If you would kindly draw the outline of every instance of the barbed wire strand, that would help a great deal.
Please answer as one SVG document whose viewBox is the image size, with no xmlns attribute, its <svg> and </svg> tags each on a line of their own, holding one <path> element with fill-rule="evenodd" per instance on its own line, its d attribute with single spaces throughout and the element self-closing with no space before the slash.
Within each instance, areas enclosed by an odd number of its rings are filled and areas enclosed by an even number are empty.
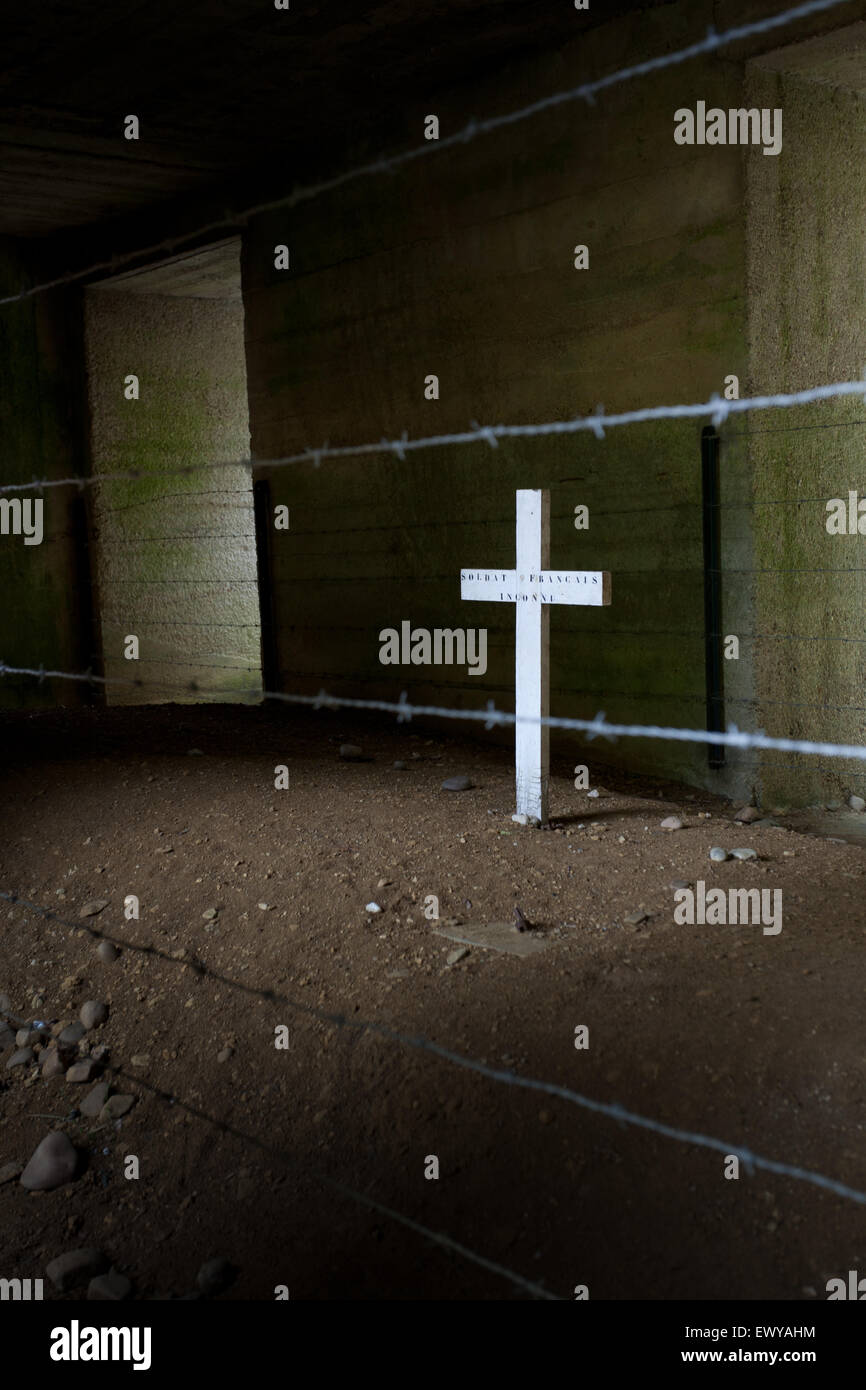
<svg viewBox="0 0 866 1390">
<path fill-rule="evenodd" d="M 314 1179 L 332 1189 L 406 1227 L 416 1233 L 488 1271 L 504 1278 L 534 1297 L 545 1300 L 564 1301 L 540 1285 L 470 1249 L 443 1232 L 437 1232 L 372 1197 L 317 1171 Z M 0 898 L 32 911 L 45 918 L 77 931 L 81 929 L 82 923 L 73 923 L 50 910 L 21 897 L 13 892 L 0 890 Z M 138 950 L 170 962 L 171 958 L 157 949 L 114 938 L 87 924 L 86 929 L 90 935 L 101 940 L 114 941 L 125 950 Z M 200 974 L 207 974 L 230 986 L 238 984 L 227 977 L 212 971 L 204 963 L 197 960 L 195 966 Z M 0 1014 L 17 1022 L 17 1017 L 6 1012 Z M 300 1010 L 304 1011 L 304 1005 L 297 1005 Z M 268 1149 L 276 1155 L 279 1151 Z M 290 1166 L 297 1166 L 291 1159 Z M 282 1000 L 289 1005 L 293 1001 Z"/>
<path fill-rule="evenodd" d="M 491 699 L 484 710 L 461 710 L 430 705 L 411 705 L 404 690 L 399 702 L 334 696 L 321 689 L 316 696 L 270 691 L 240 691 L 209 688 L 202 693 L 237 697 L 238 693 L 257 694 L 262 698 L 317 709 L 365 709 L 397 714 L 398 722 L 408 722 L 415 716 L 482 722 L 486 729 L 523 723 L 584 732 L 591 740 L 599 736 L 614 741 L 619 737 L 660 739 L 668 741 L 710 744 L 740 749 L 755 748 L 866 761 L 866 746 L 774 737 L 758 732 L 740 731 L 733 723 L 723 732 L 651 725 L 609 723 L 601 712 L 592 720 L 555 716 L 534 718 L 496 709 Z M 71 673 L 40 668 L 18 668 L 0 662 L 0 675 L 25 675 L 43 680 L 56 678 L 103 685 L 141 686 L 143 682 L 95 675 L 91 672 Z"/>
<path fill-rule="evenodd" d="M 798 391 L 724 400 L 716 392 L 708 401 L 670 406 L 655 406 L 609 414 L 600 406 L 590 415 L 533 424 L 483 426 L 476 423 L 468 430 L 411 438 L 405 432 L 401 437 L 354 445 L 332 446 L 327 443 L 307 447 L 295 453 L 270 459 L 247 459 L 179 465 L 159 470 L 159 477 L 183 475 L 232 466 L 271 469 L 303 463 L 321 464 L 324 460 L 354 458 L 390 452 L 403 462 L 409 452 L 482 442 L 496 450 L 501 439 L 534 438 L 590 432 L 602 440 L 607 429 L 663 420 L 678 420 L 710 417 L 717 428 L 731 415 L 771 409 L 784 409 L 852 396 L 866 397 L 866 379 L 823 384 Z M 69 486 L 84 487 L 120 480 L 129 481 L 142 478 L 152 481 L 154 475 L 140 469 L 53 479 L 34 479 L 27 483 L 8 484 L 0 487 L 2 494 Z"/>
<path fill-rule="evenodd" d="M 551 693 L 559 695 L 625 699 L 633 701 L 666 700 L 704 704 L 707 692 L 660 691 L 638 692 L 606 688 L 602 691 L 586 688 L 557 686 Z M 231 661 L 232 653 L 204 653 L 179 660 L 169 654 L 157 654 L 135 658 L 138 665 L 170 666 L 203 671 L 226 670 L 261 673 L 261 664 L 253 665 L 215 663 L 206 658 L 221 654 Z M 725 694 L 722 701 L 726 704 L 738 704 L 851 713 L 866 713 L 866 706 L 837 704 L 828 702 L 780 700 L 762 696 L 740 696 Z M 140 690 L 170 688 L 166 683 L 147 680 L 140 677 L 93 677 L 93 681 L 126 686 Z M 11 668 L 0 665 L 0 674 L 14 673 L 45 678 L 51 675 L 65 674 L 70 679 L 79 678 L 81 673 L 43 673 L 41 668 Z M 280 692 L 267 692 L 253 685 L 238 693 L 257 694 L 261 698 L 283 698 Z M 359 673 L 325 673 L 368 683 L 372 678 Z M 209 687 L 201 687 L 202 693 L 215 694 L 232 693 Z M 252 653 L 237 653 L 236 662 L 240 663 Z M 125 626 L 114 620 L 109 620 L 111 626 Z M 599 635 L 588 631 L 574 635 Z M 672 633 L 667 635 L 681 637 L 689 634 Z"/>
<path fill-rule="evenodd" d="M 584 1109 L 673 1140 L 739 1158 L 748 1172 L 759 1169 L 804 1182 L 861 1205 L 866 1205 L 866 1193 L 820 1173 L 759 1155 L 747 1147 L 714 1138 L 697 1131 L 684 1130 L 627 1109 L 618 1103 L 599 1101 L 561 1085 L 523 1076 L 510 1070 L 491 1067 L 485 1062 L 453 1051 L 421 1035 L 411 1035 L 374 1020 L 359 1019 L 279 996 L 272 989 L 258 990 L 248 986 L 241 986 L 272 1002 L 276 1002 L 317 1020 L 341 1028 L 378 1036 L 397 1044 L 434 1055 L 449 1063 L 505 1085 L 552 1096 Z M 77 931 L 83 928 L 93 937 L 110 941 L 127 949 L 135 944 L 108 936 L 93 925 L 67 921 L 52 911 L 6 890 L 0 890 L 0 897 Z M 230 987 L 238 984 L 196 959 L 191 967 Z M 152 946 L 136 948 L 167 960 L 171 958 Z"/>
</svg>

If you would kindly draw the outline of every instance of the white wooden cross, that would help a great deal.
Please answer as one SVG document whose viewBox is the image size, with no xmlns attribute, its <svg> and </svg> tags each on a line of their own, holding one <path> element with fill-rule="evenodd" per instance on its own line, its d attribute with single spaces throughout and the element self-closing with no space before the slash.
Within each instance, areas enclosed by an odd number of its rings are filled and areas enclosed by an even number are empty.
<svg viewBox="0 0 866 1390">
<path fill-rule="evenodd" d="M 548 490 L 518 490 L 516 494 L 516 569 L 505 571 L 466 569 L 461 571 L 461 599 L 516 603 L 515 679 L 517 720 L 515 730 L 517 812 L 543 824 L 548 820 L 549 751 L 549 725 L 533 722 L 549 716 L 549 603 L 599 606 L 611 604 L 611 575 L 606 572 L 550 571 L 550 498 Z"/>
</svg>

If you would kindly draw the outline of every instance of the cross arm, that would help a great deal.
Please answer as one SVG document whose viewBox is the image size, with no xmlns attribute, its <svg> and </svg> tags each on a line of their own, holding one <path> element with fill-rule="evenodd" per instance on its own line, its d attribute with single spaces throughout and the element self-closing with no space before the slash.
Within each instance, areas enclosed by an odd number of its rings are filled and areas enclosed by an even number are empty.
<svg viewBox="0 0 866 1390">
<path fill-rule="evenodd" d="M 611 601 L 611 576 L 609 572 L 582 571 L 578 572 L 543 570 L 536 573 L 521 573 L 515 570 L 501 571 L 465 569 L 461 571 L 461 599 L 496 602 L 525 602 L 591 606 L 608 606 Z"/>
</svg>

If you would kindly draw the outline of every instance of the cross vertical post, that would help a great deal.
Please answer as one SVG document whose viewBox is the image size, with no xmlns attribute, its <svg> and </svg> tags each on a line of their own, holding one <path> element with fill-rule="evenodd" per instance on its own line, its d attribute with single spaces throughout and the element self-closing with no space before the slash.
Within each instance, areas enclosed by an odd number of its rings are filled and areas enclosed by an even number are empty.
<svg viewBox="0 0 866 1390">
<path fill-rule="evenodd" d="M 536 721 L 549 717 L 549 605 L 523 598 L 516 603 L 515 679 L 517 723 L 515 733 L 517 811 L 546 824 L 548 817 L 549 759 L 549 726 Z M 516 567 L 519 592 L 532 584 L 541 572 L 550 569 L 550 493 L 545 490 L 518 490 L 516 497 Z"/>
</svg>

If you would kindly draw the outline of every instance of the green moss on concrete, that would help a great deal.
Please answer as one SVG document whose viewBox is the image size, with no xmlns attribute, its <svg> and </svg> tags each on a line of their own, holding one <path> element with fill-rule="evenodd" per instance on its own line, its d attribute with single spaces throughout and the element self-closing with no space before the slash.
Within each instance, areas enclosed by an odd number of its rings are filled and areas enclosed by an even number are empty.
<svg viewBox="0 0 866 1390">
<path fill-rule="evenodd" d="M 213 698 L 206 691 L 244 692 L 259 674 L 230 670 L 233 662 L 259 668 L 258 609 L 250 469 L 239 463 L 217 465 L 249 456 L 241 308 L 233 303 L 93 291 L 88 300 L 88 338 L 94 458 L 99 472 L 134 471 L 137 477 L 99 485 L 96 498 L 99 584 L 107 673 L 129 678 L 129 665 L 122 657 L 122 637 L 129 632 L 140 636 L 143 677 L 166 687 L 157 693 L 110 691 L 117 701 Z M 122 381 L 130 371 L 139 376 L 140 400 L 126 401 Z M 200 690 L 188 691 L 193 678 Z"/>
</svg>

